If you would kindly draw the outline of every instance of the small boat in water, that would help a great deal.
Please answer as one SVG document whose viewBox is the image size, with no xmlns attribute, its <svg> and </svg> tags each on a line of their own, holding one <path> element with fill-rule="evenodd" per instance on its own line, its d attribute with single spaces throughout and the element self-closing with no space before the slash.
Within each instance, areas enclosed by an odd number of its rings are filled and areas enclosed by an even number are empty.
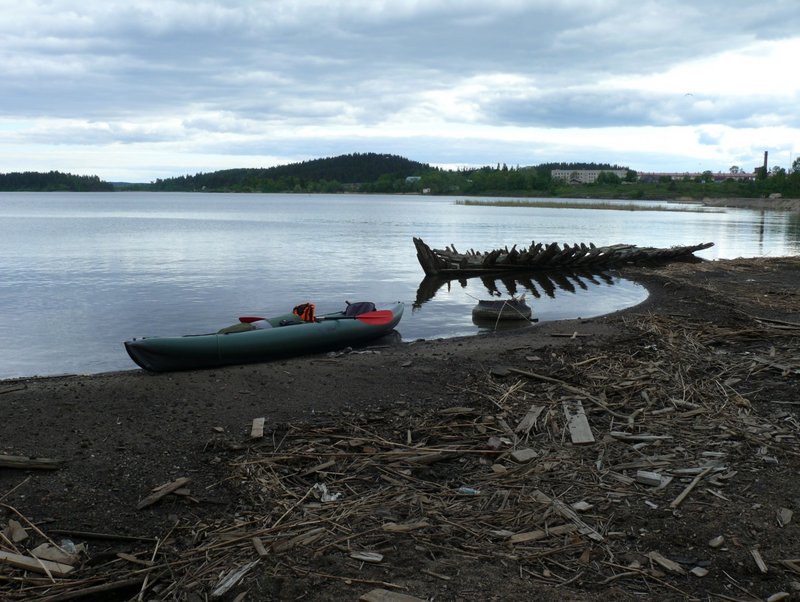
<svg viewBox="0 0 800 602">
<path fill-rule="evenodd" d="M 404 303 L 398 302 L 389 308 L 377 310 L 369 303 L 373 310 L 357 313 L 350 309 L 356 306 L 364 307 L 362 303 L 349 305 L 345 310 L 304 320 L 296 312 L 268 318 L 252 317 L 240 317 L 240 323 L 215 333 L 169 337 L 152 337 L 134 338 L 124 343 L 126 350 L 133 361 L 146 370 L 156 372 L 184 370 L 260 362 L 285 357 L 330 351 L 369 342 L 391 332 L 403 316 Z"/>
<path fill-rule="evenodd" d="M 531 320 L 532 310 L 525 302 L 524 295 L 518 298 L 513 297 L 505 300 L 479 300 L 478 304 L 472 309 L 472 316 L 474 321 L 522 320 L 527 321 Z"/>
</svg>

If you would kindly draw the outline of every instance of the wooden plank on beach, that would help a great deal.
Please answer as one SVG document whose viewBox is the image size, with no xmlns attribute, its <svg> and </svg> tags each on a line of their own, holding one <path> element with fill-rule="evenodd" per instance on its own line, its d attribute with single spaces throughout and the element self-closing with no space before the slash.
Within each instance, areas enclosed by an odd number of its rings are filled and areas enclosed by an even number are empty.
<svg viewBox="0 0 800 602">
<path fill-rule="evenodd" d="M 565 400 L 562 405 L 571 437 L 572 443 L 577 445 L 594 443 L 595 439 L 592 432 L 582 404 L 580 400 Z"/>
<path fill-rule="evenodd" d="M 27 470 L 31 469 L 44 470 L 53 470 L 58 469 L 61 465 L 61 461 L 57 459 L 45 458 L 34 458 L 23 456 L 0 454 L 0 468 L 10 468 Z"/>
<path fill-rule="evenodd" d="M 75 568 L 66 564 L 55 562 L 3 551 L 0 551 L 0 563 L 5 563 L 20 569 L 41 573 L 49 574 L 53 576 L 60 577 L 65 576 Z"/>
<path fill-rule="evenodd" d="M 137 509 L 142 509 L 151 505 L 154 504 L 167 495 L 181 488 L 192 480 L 188 477 L 181 477 L 174 481 L 163 485 L 158 488 L 149 496 L 140 501 L 137 505 Z"/>
<path fill-rule="evenodd" d="M 515 429 L 515 433 L 521 433 L 527 436 L 533 428 L 535 428 L 539 417 L 545 409 L 544 405 L 533 404 Z"/>
</svg>

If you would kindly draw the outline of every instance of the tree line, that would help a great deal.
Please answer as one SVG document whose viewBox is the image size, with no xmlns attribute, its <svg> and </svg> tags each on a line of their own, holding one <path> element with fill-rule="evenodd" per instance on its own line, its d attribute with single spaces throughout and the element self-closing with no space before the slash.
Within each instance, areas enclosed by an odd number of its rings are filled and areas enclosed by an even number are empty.
<svg viewBox="0 0 800 602">
<path fill-rule="evenodd" d="M 113 191 L 115 187 L 110 183 L 103 181 L 97 176 L 83 176 L 55 171 L 51 171 L 46 173 L 25 171 L 0 174 L 0 191 L 65 191 L 80 192 Z"/>
<path fill-rule="evenodd" d="M 147 185 L 138 186 L 137 189 L 164 191 L 272 192 L 341 192 L 346 190 L 363 191 L 382 178 L 403 179 L 410 175 L 423 173 L 432 170 L 431 166 L 394 155 L 373 153 L 355 153 L 329 158 L 323 158 L 267 168 L 248 168 L 224 170 L 157 180 Z"/>
<path fill-rule="evenodd" d="M 603 163 L 548 163 L 525 167 L 501 165 L 446 170 L 391 154 L 355 153 L 266 168 L 231 169 L 157 180 L 147 184 L 113 185 L 94 176 L 76 176 L 55 171 L 46 174 L 33 172 L 0 174 L 0 190 L 87 191 L 120 189 L 150 191 L 195 192 L 252 192 L 275 193 L 291 192 L 318 193 L 356 192 L 367 193 L 422 193 L 435 195 L 536 196 L 593 196 L 599 198 L 659 198 L 719 196 L 763 197 L 777 192 L 786 197 L 800 198 L 800 159 L 795 161 L 790 171 L 775 167 L 768 172 L 759 169 L 754 180 L 727 180 L 716 183 L 710 171 L 693 178 L 663 178 L 656 182 L 639 182 L 636 172 L 625 167 Z M 551 177 L 551 171 L 558 170 L 607 170 L 592 184 L 573 185 Z M 622 178 L 612 171 L 624 171 L 628 174 Z"/>
</svg>

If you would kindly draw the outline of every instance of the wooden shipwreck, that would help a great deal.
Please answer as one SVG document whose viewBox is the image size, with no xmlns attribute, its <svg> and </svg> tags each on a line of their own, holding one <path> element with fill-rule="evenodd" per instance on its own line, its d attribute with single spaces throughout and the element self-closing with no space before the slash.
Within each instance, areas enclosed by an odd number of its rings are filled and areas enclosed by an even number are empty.
<svg viewBox="0 0 800 602">
<path fill-rule="evenodd" d="M 662 263 L 695 259 L 693 253 L 714 246 L 712 242 L 688 246 L 677 246 L 666 248 L 638 247 L 634 245 L 622 244 L 598 247 L 593 244 L 558 245 L 557 241 L 549 244 L 532 241 L 530 247 L 518 249 L 516 245 L 486 252 L 477 252 L 471 249 L 463 254 L 452 245 L 444 249 L 431 249 L 421 238 L 413 238 L 417 253 L 417 258 L 426 275 L 454 277 L 516 271 L 558 270 L 564 268 L 606 268 L 629 264 Z"/>
</svg>

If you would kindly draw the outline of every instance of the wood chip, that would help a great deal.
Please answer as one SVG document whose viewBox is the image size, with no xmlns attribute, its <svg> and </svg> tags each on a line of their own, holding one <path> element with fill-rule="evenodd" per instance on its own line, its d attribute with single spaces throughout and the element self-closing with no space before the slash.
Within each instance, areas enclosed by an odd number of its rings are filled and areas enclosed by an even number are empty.
<svg viewBox="0 0 800 602">
<path fill-rule="evenodd" d="M 759 569 L 762 574 L 768 574 L 768 568 L 761 555 L 757 548 L 751 548 L 750 553 Z"/>
<path fill-rule="evenodd" d="M 335 460 L 330 460 L 315 466 L 306 470 L 306 471 L 302 472 L 300 476 L 307 476 L 319 472 L 323 471 L 335 465 Z"/>
<path fill-rule="evenodd" d="M 595 439 L 592 432 L 581 401 L 579 400 L 566 400 L 561 404 L 566 418 L 572 443 L 576 445 L 584 445 L 594 443 Z"/>
<path fill-rule="evenodd" d="M 375 563 L 379 563 L 383 560 L 384 556 L 380 553 L 367 551 L 355 551 L 350 553 L 350 557 L 356 560 L 364 562 Z"/>
<path fill-rule="evenodd" d="M 796 573 L 800 574 L 800 559 L 786 559 L 779 561 L 783 566 Z"/>
<path fill-rule="evenodd" d="M 74 570 L 74 567 L 64 564 L 8 552 L 0 551 L 0 564 L 3 563 L 25 570 L 52 575 L 58 577 L 62 577 L 67 575 Z"/>
<path fill-rule="evenodd" d="M 394 533 L 401 533 L 429 527 L 430 523 L 426 521 L 416 521 L 418 522 L 400 523 L 396 523 L 392 522 L 386 523 L 382 526 L 383 531 Z"/>
<path fill-rule="evenodd" d="M 181 477 L 174 481 L 163 485 L 156 489 L 154 493 L 140 501 L 137 505 L 137 509 L 142 509 L 156 503 L 157 502 L 167 495 L 183 487 L 192 480 L 188 477 Z"/>
<path fill-rule="evenodd" d="M 251 439 L 255 439 L 262 438 L 264 434 L 265 417 L 260 417 L 253 419 L 250 434 Z"/>
<path fill-rule="evenodd" d="M 226 593 L 240 581 L 248 571 L 254 567 L 260 560 L 255 560 L 227 573 L 211 593 L 211 597 L 214 598 L 222 597 Z"/>
<path fill-rule="evenodd" d="M 258 555 L 262 558 L 268 556 L 268 552 L 263 543 L 259 537 L 253 537 L 251 540 L 252 544 Z"/>
<path fill-rule="evenodd" d="M 678 507 L 700 481 L 703 478 L 711 471 L 713 467 L 708 467 L 696 476 L 688 486 L 681 493 L 677 498 L 670 503 L 670 507 L 674 508 Z"/>
<path fill-rule="evenodd" d="M 539 490 L 532 492 L 532 497 L 541 503 L 550 504 L 562 517 L 571 521 L 577 526 L 579 532 L 596 541 L 604 541 L 604 537 L 592 527 L 583 521 L 574 510 L 559 500 L 548 496 Z"/>
<path fill-rule="evenodd" d="M 18 543 L 23 541 L 29 537 L 26 531 L 18 521 L 12 519 L 8 521 L 8 525 L 3 533 L 11 542 Z"/>
<path fill-rule="evenodd" d="M 530 461 L 538 456 L 538 452 L 532 449 L 525 448 L 513 451 L 510 455 L 511 459 L 518 463 L 525 463 Z"/>
<path fill-rule="evenodd" d="M 424 599 L 406 594 L 395 592 L 381 588 L 376 588 L 367 593 L 362 595 L 359 599 L 360 602 L 425 602 Z"/>
<path fill-rule="evenodd" d="M 535 429 L 540 416 L 545 409 L 545 405 L 539 405 L 535 404 L 531 406 L 526 414 L 516 427 L 515 432 L 525 435 L 529 435 L 530 431 Z"/>
<path fill-rule="evenodd" d="M 655 472 L 649 471 L 639 470 L 636 474 L 636 481 L 639 483 L 652 486 L 657 486 L 661 485 L 661 475 Z"/>
<path fill-rule="evenodd" d="M 665 557 L 657 552 L 653 551 L 646 555 L 651 560 L 666 570 L 673 573 L 683 575 L 687 572 L 677 563 Z"/>
<path fill-rule="evenodd" d="M 119 552 L 115 555 L 119 558 L 126 561 L 140 566 L 149 567 L 153 566 L 155 562 L 141 559 L 133 555 L 122 552 Z"/>
<path fill-rule="evenodd" d="M 560 535 L 573 532 L 577 530 L 576 524 L 565 524 L 549 528 L 516 534 L 512 535 L 507 542 L 513 545 L 537 541 L 551 536 Z"/>
<path fill-rule="evenodd" d="M 79 555 L 77 551 L 71 553 L 60 547 L 48 542 L 44 542 L 30 551 L 30 555 L 43 560 L 47 560 L 58 563 L 73 566 L 78 562 Z"/>
</svg>

